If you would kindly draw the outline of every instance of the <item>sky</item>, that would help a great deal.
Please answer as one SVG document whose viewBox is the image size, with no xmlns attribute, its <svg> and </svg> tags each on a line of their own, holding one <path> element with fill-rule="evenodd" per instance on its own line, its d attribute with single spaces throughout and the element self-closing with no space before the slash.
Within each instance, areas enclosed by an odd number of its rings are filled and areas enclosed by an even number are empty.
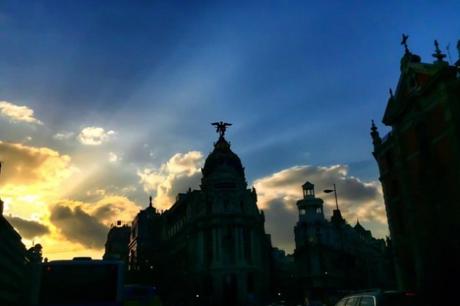
<svg viewBox="0 0 460 306">
<path fill-rule="evenodd" d="M 0 1 L 0 159 L 3 163 L 0 179 L 0 196 L 5 202 L 5 215 L 20 233 L 26 246 L 41 242 L 45 256 L 54 259 L 86 255 L 101 258 L 108 228 L 118 220 L 129 223 L 139 210 L 146 206 L 150 194 L 159 210 L 172 206 L 176 193 L 199 187 L 200 170 L 217 136 L 209 123 L 222 120 L 233 123 L 226 136 L 244 163 L 248 185 L 257 187 L 259 207 L 266 212 L 266 227 L 274 245 L 293 252 L 293 227 L 297 219 L 295 203 L 301 196 L 301 186 L 307 179 L 316 185 L 317 195 L 325 200 L 326 216 L 330 217 L 334 203 L 333 196 L 320 192 L 336 183 L 342 212 L 352 226 L 358 220 L 377 237 L 386 237 L 388 230 L 377 166 L 371 154 L 370 121 L 375 118 L 382 135 L 389 131 L 381 122 L 390 87 L 395 88 L 399 75 L 399 62 L 403 52 L 400 40 L 402 32 L 409 34 L 409 49 L 431 63 L 435 38 L 453 63 L 459 58 L 455 45 L 460 38 L 459 1 L 378 2 L 362 1 L 195 1 Z"/>
</svg>

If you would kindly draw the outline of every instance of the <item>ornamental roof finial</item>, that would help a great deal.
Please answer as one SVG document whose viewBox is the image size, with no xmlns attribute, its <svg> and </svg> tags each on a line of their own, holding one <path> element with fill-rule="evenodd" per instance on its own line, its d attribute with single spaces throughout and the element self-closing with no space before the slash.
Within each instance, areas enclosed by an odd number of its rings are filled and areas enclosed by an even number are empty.
<svg viewBox="0 0 460 306">
<path fill-rule="evenodd" d="M 436 61 L 439 62 L 443 62 L 443 60 L 446 56 L 446 55 L 442 53 L 439 47 L 439 44 L 437 40 L 434 41 L 435 49 L 435 53 L 431 55 L 438 60 Z"/>
<path fill-rule="evenodd" d="M 381 139 L 377 128 L 373 119 L 371 122 L 371 134 L 370 132 L 373 142 L 374 146 L 377 145 L 381 144 L 382 140 Z"/>
<path fill-rule="evenodd" d="M 410 53 L 408 46 L 407 41 L 409 37 L 410 36 L 403 33 L 402 36 L 401 45 L 403 45 L 405 49 L 405 53 L 407 54 Z"/>
</svg>

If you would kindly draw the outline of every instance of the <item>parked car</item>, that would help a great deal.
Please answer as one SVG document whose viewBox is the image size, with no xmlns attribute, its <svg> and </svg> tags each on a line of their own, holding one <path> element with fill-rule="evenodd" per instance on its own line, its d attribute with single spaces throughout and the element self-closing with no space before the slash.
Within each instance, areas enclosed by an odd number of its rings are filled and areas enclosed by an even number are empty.
<svg viewBox="0 0 460 306">
<path fill-rule="evenodd" d="M 349 295 L 341 299 L 335 306 L 418 306 L 416 294 L 412 292 L 402 291 L 371 291 L 369 292 L 363 292 Z"/>
</svg>

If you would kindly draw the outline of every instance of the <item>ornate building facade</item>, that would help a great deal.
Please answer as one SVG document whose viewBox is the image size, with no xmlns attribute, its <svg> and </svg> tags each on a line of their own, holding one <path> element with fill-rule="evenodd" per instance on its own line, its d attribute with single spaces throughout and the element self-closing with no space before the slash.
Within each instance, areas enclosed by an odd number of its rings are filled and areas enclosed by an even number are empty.
<svg viewBox="0 0 460 306">
<path fill-rule="evenodd" d="M 297 202 L 299 214 L 299 219 L 294 229 L 296 247 L 294 253 L 298 280 L 302 294 L 315 298 L 322 298 L 335 293 L 336 290 L 376 288 L 387 288 L 392 286 L 392 275 L 387 272 L 391 266 L 389 259 L 388 246 L 384 240 L 373 238 L 369 230 L 364 229 L 358 221 L 354 227 L 350 226 L 343 218 L 337 206 L 329 222 L 325 217 L 323 207 L 323 200 L 315 196 L 314 184 L 307 182 L 302 186 L 303 192 L 303 198 Z"/>
<path fill-rule="evenodd" d="M 164 223 L 164 237 L 166 241 L 168 276 L 164 283 L 169 287 L 181 288 L 180 292 L 175 292 L 175 297 L 187 301 L 191 298 L 199 299 L 201 303 L 216 305 L 244 305 L 250 300 L 260 303 L 268 295 L 269 281 L 269 263 L 271 251 L 270 237 L 264 231 L 264 213 L 257 208 L 257 196 L 255 190 L 248 189 L 242 164 L 238 156 L 231 149 L 222 132 L 211 153 L 207 158 L 202 173 L 201 190 L 190 190 L 186 193 L 178 195 L 176 203 L 169 209 L 163 213 Z"/>
<path fill-rule="evenodd" d="M 401 73 L 394 95 L 391 90 L 382 122 L 392 129 L 385 137 L 381 138 L 373 122 L 371 132 L 374 148 L 373 155 L 378 163 L 393 247 L 398 285 L 402 289 L 415 289 L 428 298 L 436 298 L 435 304 L 441 303 L 439 298 L 452 298 L 456 291 L 457 278 L 460 273 L 460 237 L 460 201 L 457 193 L 460 183 L 460 59 L 454 66 L 443 60 L 446 56 L 442 54 L 435 40 L 434 63 L 422 63 L 420 56 L 411 53 L 407 46 L 407 36 L 403 36 L 405 53 L 401 60 Z M 458 47 L 460 54 L 460 41 Z"/>
<path fill-rule="evenodd" d="M 200 189 L 178 194 L 176 201 L 169 209 L 161 213 L 157 212 L 150 201 L 149 206 L 138 214 L 132 224 L 129 245 L 129 270 L 128 277 L 139 282 L 155 284 L 166 303 L 188 305 L 192 304 L 209 305 L 259 305 L 266 301 L 269 293 L 272 250 L 270 236 L 265 233 L 264 225 L 265 219 L 263 211 L 258 209 L 256 192 L 254 188 L 248 189 L 243 166 L 240 159 L 230 148 L 230 144 L 224 137 L 226 124 L 216 123 L 220 136 L 206 160 L 203 169 Z M 107 251 L 114 245 L 114 241 L 107 241 Z"/>
</svg>

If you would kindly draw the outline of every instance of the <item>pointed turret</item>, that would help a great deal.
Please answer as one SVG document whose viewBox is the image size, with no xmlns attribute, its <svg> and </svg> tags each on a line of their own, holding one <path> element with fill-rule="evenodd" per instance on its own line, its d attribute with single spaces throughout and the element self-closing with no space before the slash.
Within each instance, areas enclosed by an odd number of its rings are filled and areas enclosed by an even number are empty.
<svg viewBox="0 0 460 306">
<path fill-rule="evenodd" d="M 144 209 L 145 212 L 150 213 L 157 214 L 157 210 L 156 209 L 153 205 L 153 201 L 152 196 L 149 196 L 149 201 L 148 205 L 146 209 Z"/>
<path fill-rule="evenodd" d="M 374 120 L 372 120 L 371 123 L 371 132 L 370 134 L 372 138 L 374 147 L 381 144 L 382 141 L 377 128 L 374 122 Z"/>
</svg>

